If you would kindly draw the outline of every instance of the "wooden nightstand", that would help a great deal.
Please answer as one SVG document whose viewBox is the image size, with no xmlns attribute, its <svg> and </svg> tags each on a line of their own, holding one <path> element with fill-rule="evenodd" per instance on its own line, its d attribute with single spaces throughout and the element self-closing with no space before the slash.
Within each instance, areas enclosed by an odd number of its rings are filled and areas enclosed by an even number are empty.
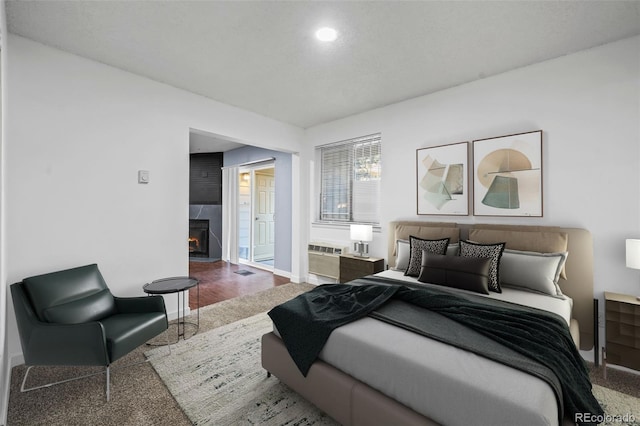
<svg viewBox="0 0 640 426">
<path fill-rule="evenodd" d="M 340 282 L 343 283 L 362 277 L 384 271 L 384 259 L 380 258 L 372 258 L 374 257 L 365 258 L 349 254 L 340 256 Z"/>
<path fill-rule="evenodd" d="M 631 369 L 640 370 L 640 301 L 634 296 L 605 292 L 606 314 L 606 363 L 610 363 L 631 368 Z"/>
</svg>

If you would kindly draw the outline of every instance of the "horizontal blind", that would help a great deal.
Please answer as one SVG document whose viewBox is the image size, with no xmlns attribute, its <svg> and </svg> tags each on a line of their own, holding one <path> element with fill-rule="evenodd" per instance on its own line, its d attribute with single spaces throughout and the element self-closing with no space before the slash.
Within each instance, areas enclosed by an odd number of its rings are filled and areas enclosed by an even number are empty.
<svg viewBox="0 0 640 426">
<path fill-rule="evenodd" d="M 379 223 L 380 179 L 380 137 L 354 143 L 354 173 L 352 207 L 352 213 L 353 221 L 358 222 L 375 223 Z"/>
<path fill-rule="evenodd" d="M 320 220 L 325 221 L 379 223 L 379 211 L 381 166 L 380 133 L 319 147 L 321 160 L 320 181 L 321 181 Z"/>
<path fill-rule="evenodd" d="M 321 220 L 338 221 L 349 221 L 351 208 L 351 178 L 353 159 L 352 150 L 349 144 L 326 147 L 321 149 L 321 193 L 322 197 L 321 206 L 321 212 L 320 216 Z"/>
</svg>

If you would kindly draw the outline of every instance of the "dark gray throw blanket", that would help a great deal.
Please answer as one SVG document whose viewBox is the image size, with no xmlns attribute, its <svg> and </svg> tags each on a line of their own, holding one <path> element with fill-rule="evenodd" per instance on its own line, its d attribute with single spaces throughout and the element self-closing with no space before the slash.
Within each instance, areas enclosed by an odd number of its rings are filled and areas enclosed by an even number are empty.
<svg viewBox="0 0 640 426">
<path fill-rule="evenodd" d="M 403 301 L 423 308 L 461 324 L 540 364 L 540 368 L 529 369 L 528 372 L 549 381 L 543 377 L 545 369 L 552 370 L 560 384 L 565 414 L 573 419 L 575 413 L 589 413 L 602 416 L 603 411 L 591 391 L 591 385 L 584 362 L 574 344 L 565 321 L 557 315 L 535 309 L 473 295 L 454 294 L 449 291 L 427 287 L 418 289 L 398 285 L 399 281 L 378 277 L 368 277 L 352 282 L 359 285 L 332 284 L 320 286 L 272 309 L 269 314 L 292 358 L 305 377 L 333 329 L 368 315 L 392 323 L 396 322 L 389 313 L 394 309 L 381 307 L 391 299 Z M 466 343 L 455 345 L 469 350 Z"/>
</svg>

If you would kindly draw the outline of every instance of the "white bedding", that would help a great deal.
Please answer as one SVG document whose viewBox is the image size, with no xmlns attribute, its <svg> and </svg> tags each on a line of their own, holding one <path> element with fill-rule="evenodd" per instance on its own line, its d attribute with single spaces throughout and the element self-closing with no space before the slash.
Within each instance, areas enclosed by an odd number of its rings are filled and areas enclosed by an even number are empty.
<svg viewBox="0 0 640 426">
<path fill-rule="evenodd" d="M 530 375 L 477 355 L 371 318 L 366 317 L 334 330 L 318 357 L 324 361 L 441 424 L 450 425 L 558 425 L 558 412 L 554 393 L 547 383 Z M 502 294 L 492 293 L 489 297 L 527 305 L 551 311 L 560 315 L 569 323 L 572 300 L 566 297 L 562 299 L 505 288 Z M 386 271 L 377 275 L 403 280 L 418 281 L 397 271 Z"/>
</svg>

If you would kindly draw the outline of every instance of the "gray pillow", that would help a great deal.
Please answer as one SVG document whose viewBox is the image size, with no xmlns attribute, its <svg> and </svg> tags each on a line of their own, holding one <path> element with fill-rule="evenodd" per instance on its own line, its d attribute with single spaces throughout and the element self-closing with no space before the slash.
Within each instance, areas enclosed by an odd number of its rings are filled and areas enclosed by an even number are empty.
<svg viewBox="0 0 640 426">
<path fill-rule="evenodd" d="M 431 254 L 424 252 L 422 262 L 422 267 L 418 280 L 422 282 L 452 287 L 485 294 L 489 294 L 488 284 L 491 259 L 487 258 L 478 258 Z"/>
<path fill-rule="evenodd" d="M 434 254 L 439 254 L 444 255 L 447 249 L 449 238 L 445 238 L 436 240 L 430 240 L 422 239 L 412 236 L 409 237 L 410 247 L 410 257 L 409 264 L 405 272 L 405 275 L 418 277 L 420 273 L 422 262 L 423 251 Z"/>
<path fill-rule="evenodd" d="M 396 240 L 396 265 L 391 269 L 395 270 L 405 272 L 409 264 L 410 258 L 410 244 L 409 240 Z M 459 243 L 454 243 L 452 244 L 448 244 L 446 251 L 446 255 L 453 256 L 457 256 L 459 249 Z"/>
<path fill-rule="evenodd" d="M 500 283 L 499 268 L 500 260 L 506 243 L 482 244 L 462 240 L 460 243 L 460 247 L 459 256 L 464 257 L 474 257 L 487 258 L 491 259 L 489 275 L 489 290 L 494 292 L 501 293 Z"/>
<path fill-rule="evenodd" d="M 401 271 L 405 272 L 408 266 L 410 257 L 410 244 L 408 240 L 396 240 L 396 265 L 392 269 Z"/>
<path fill-rule="evenodd" d="M 505 249 L 500 262 L 500 280 L 501 285 L 516 287 L 531 291 L 552 295 L 562 295 L 558 282 L 569 252 L 555 253 L 543 253 Z"/>
</svg>

